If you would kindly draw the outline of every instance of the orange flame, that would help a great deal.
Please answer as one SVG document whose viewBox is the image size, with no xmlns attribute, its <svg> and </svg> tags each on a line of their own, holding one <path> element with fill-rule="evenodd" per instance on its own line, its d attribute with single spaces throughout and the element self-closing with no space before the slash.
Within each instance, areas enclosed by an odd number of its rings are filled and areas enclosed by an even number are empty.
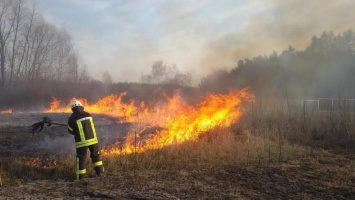
<svg viewBox="0 0 355 200">
<path fill-rule="evenodd" d="M 11 114 L 13 112 L 11 108 L 3 111 L 0 111 L 0 114 Z"/>
<path fill-rule="evenodd" d="M 109 115 L 115 117 L 120 117 L 124 118 L 124 121 L 131 122 L 133 121 L 133 116 L 137 114 L 138 111 L 134 104 L 134 101 L 132 101 L 128 104 L 122 102 L 122 98 L 127 94 L 122 92 L 120 95 L 109 95 L 92 104 L 88 102 L 88 100 L 84 98 L 73 98 L 69 101 L 71 102 L 74 100 L 79 100 L 84 106 L 86 111 L 97 114 L 104 114 Z M 60 106 L 62 105 L 61 101 L 56 98 L 52 98 L 52 102 L 50 104 L 50 108 L 45 110 L 44 112 L 61 112 L 68 113 L 72 112 L 70 107 L 70 103 L 64 106 Z"/>
<path fill-rule="evenodd" d="M 115 146 L 110 147 L 103 150 L 103 155 L 114 155 L 129 154 L 135 152 L 143 152 L 147 150 L 158 149 L 174 144 L 180 144 L 189 140 L 195 140 L 207 131 L 217 127 L 228 127 L 233 123 L 237 122 L 243 113 L 244 109 L 243 102 L 254 100 L 254 96 L 248 93 L 247 88 L 239 91 L 232 91 L 228 94 L 225 95 L 207 94 L 202 101 L 202 102 L 195 106 L 190 105 L 183 101 L 178 92 L 172 97 L 167 99 L 166 103 L 160 107 L 156 107 L 152 110 L 145 109 L 144 111 L 139 113 L 135 120 L 136 124 L 135 129 L 133 130 L 127 135 L 126 140 L 122 148 Z M 148 139 L 143 142 L 136 142 L 136 139 L 141 137 L 141 134 L 148 125 L 162 127 L 163 129 L 151 135 Z"/>
<path fill-rule="evenodd" d="M 228 94 L 217 94 L 209 93 L 205 95 L 200 103 L 196 105 L 191 105 L 183 101 L 178 91 L 171 97 L 166 97 L 167 102 L 162 105 L 151 108 L 146 107 L 144 102 L 141 102 L 139 106 L 135 106 L 134 100 L 128 104 L 122 102 L 122 98 L 126 93 L 118 95 L 110 95 L 93 104 L 88 103 L 87 99 L 79 98 L 86 110 L 90 112 L 97 113 L 106 114 L 117 117 L 125 116 L 128 122 L 134 122 L 132 128 L 127 135 L 124 143 L 120 148 L 118 144 L 106 147 L 102 151 L 103 156 L 114 155 L 129 154 L 135 152 L 142 152 L 153 149 L 159 149 L 172 144 L 180 144 L 189 140 L 195 140 L 207 131 L 217 127 L 228 127 L 239 120 L 245 109 L 244 102 L 249 102 L 254 100 L 254 95 L 248 92 L 248 88 L 237 91 L 232 89 Z M 60 108 L 60 101 L 54 98 L 51 107 L 45 112 L 71 112 L 68 104 L 65 108 Z M 143 133 L 149 127 L 160 127 L 157 131 L 148 136 Z M 144 137 L 144 141 L 139 140 Z"/>
<path fill-rule="evenodd" d="M 57 162 L 56 158 L 53 157 L 45 158 L 36 157 L 25 161 L 24 163 L 26 166 L 30 166 L 33 167 L 46 169 L 49 168 L 53 168 L 57 166 Z"/>
</svg>

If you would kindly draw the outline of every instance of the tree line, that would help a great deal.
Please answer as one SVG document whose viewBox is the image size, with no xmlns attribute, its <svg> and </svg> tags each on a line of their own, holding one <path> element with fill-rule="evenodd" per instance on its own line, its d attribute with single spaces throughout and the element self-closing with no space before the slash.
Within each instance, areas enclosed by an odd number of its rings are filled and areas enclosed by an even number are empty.
<svg viewBox="0 0 355 200">
<path fill-rule="evenodd" d="M 320 98 L 325 97 L 354 98 L 355 94 L 355 35 L 354 30 L 350 29 L 340 34 L 336 35 L 332 32 L 324 32 L 319 36 L 313 36 L 310 45 L 304 50 L 297 50 L 290 45 L 288 49 L 284 50 L 279 54 L 275 52 L 268 56 L 262 55 L 249 59 L 240 60 L 232 70 L 220 70 L 203 77 L 199 85 L 200 89 L 219 92 L 227 91 L 230 88 L 237 88 L 250 87 L 258 97 L 268 97 L 307 98 Z"/>
<path fill-rule="evenodd" d="M 70 34 L 63 28 L 58 28 L 53 25 L 46 22 L 40 13 L 37 5 L 35 1 L 19 0 L 0 0 L 0 90 L 14 90 L 25 85 L 31 85 L 37 82 L 47 80 L 64 82 L 68 81 L 73 82 L 85 82 L 90 78 L 87 74 L 85 65 L 81 62 L 79 54 L 74 49 Z"/>
</svg>

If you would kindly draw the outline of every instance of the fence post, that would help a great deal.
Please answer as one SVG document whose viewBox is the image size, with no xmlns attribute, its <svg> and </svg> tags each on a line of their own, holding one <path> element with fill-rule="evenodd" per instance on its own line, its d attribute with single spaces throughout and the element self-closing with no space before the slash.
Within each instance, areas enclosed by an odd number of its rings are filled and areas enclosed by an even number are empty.
<svg viewBox="0 0 355 200">
<path fill-rule="evenodd" d="M 334 99 L 332 97 L 332 112 L 334 109 Z"/>
<path fill-rule="evenodd" d="M 319 99 L 317 100 L 318 104 L 318 110 L 317 110 L 319 113 Z"/>
<path fill-rule="evenodd" d="M 305 123 L 306 118 L 305 120 L 306 110 L 306 104 L 305 106 L 306 102 L 307 101 L 303 100 L 303 123 Z"/>
</svg>

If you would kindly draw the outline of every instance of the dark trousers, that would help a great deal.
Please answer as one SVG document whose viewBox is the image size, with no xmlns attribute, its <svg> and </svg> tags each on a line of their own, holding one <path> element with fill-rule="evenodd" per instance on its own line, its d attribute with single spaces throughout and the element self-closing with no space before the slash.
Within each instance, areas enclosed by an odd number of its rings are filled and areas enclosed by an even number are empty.
<svg viewBox="0 0 355 200">
<path fill-rule="evenodd" d="M 93 165 L 94 163 L 94 168 L 97 175 L 100 176 L 100 174 L 104 172 L 104 169 L 100 154 L 100 149 L 98 144 L 95 144 L 90 146 L 78 148 L 76 150 L 77 157 L 76 155 L 76 170 L 77 180 L 79 179 L 83 179 L 86 173 L 86 168 L 85 163 L 86 165 L 87 149 L 91 150 L 90 151 L 90 155 Z"/>
</svg>

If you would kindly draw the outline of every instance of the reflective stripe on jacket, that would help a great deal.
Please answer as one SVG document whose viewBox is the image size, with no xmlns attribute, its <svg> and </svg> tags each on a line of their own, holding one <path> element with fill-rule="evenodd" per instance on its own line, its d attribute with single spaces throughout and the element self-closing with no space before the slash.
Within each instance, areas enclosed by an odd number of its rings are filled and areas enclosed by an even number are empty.
<svg viewBox="0 0 355 200">
<path fill-rule="evenodd" d="M 93 145 L 98 143 L 98 140 L 95 127 L 93 120 L 93 119 L 90 114 L 84 111 L 82 112 L 73 114 L 70 118 L 68 124 L 68 129 L 69 133 L 73 134 L 75 138 L 76 145 L 76 149 L 77 148 Z"/>
<path fill-rule="evenodd" d="M 80 141 L 76 141 L 76 148 L 84 147 L 85 146 L 89 146 L 98 143 L 98 141 L 95 128 L 92 117 L 86 117 L 76 121 L 76 123 L 78 127 L 80 137 Z"/>
</svg>

